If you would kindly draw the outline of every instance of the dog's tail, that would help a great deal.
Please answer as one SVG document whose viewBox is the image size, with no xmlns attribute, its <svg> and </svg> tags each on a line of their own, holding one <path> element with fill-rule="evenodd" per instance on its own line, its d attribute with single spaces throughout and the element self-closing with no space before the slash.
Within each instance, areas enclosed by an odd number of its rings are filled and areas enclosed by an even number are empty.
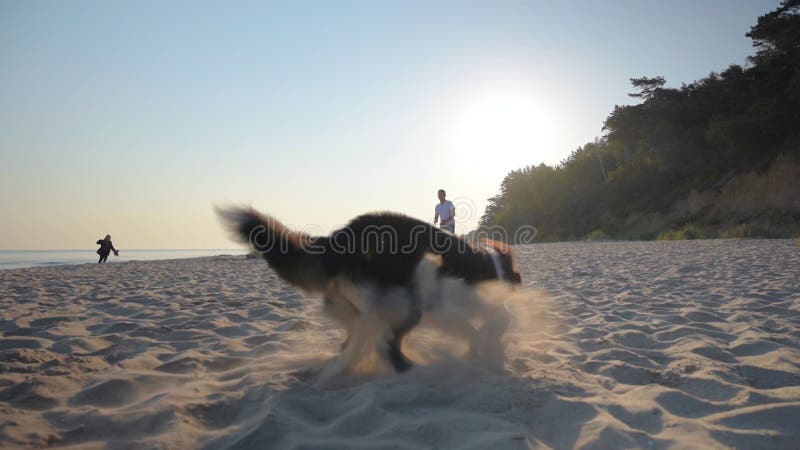
<svg viewBox="0 0 800 450">
<path fill-rule="evenodd" d="M 320 241 L 305 234 L 293 231 L 274 218 L 260 213 L 251 208 L 234 207 L 222 208 L 216 207 L 216 211 L 223 223 L 233 234 L 234 239 L 248 244 L 253 252 L 262 256 L 281 278 L 296 286 L 309 291 L 321 291 L 324 285 L 325 278 L 320 255 Z"/>
</svg>

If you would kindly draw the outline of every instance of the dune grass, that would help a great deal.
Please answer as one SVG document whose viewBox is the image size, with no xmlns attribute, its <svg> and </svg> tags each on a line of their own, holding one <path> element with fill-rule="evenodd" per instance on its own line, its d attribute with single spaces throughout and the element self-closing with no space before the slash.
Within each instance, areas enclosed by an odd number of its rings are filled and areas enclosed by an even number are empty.
<svg viewBox="0 0 800 450">
<path fill-rule="evenodd" d="M 742 224 L 721 230 L 718 237 L 722 239 L 731 239 L 753 237 L 753 226 L 749 224 Z"/>
<path fill-rule="evenodd" d="M 703 239 L 707 238 L 709 234 L 706 229 L 698 225 L 691 223 L 689 223 L 676 230 L 669 230 L 658 235 L 657 240 L 682 240 Z"/>
<path fill-rule="evenodd" d="M 586 235 L 583 240 L 588 241 L 594 241 L 607 240 L 611 238 L 608 235 L 604 230 L 600 229 L 596 229 Z"/>
</svg>

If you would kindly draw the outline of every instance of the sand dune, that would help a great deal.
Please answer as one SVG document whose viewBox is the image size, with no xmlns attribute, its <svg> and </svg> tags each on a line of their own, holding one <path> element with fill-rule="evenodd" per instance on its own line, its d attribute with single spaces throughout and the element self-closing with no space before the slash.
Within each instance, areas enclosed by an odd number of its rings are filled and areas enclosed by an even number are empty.
<svg viewBox="0 0 800 450">
<path fill-rule="evenodd" d="M 506 338 L 504 370 L 495 371 L 460 357 L 464 345 L 425 329 L 411 334 L 406 350 L 420 365 L 399 376 L 381 370 L 331 374 L 343 333 L 321 314 L 319 302 L 280 282 L 265 264 L 239 256 L 0 271 L 0 441 L 2 448 L 713 448 L 798 448 L 800 415 L 800 249 L 784 239 L 634 243 L 565 243 L 516 248 L 526 289 L 508 301 L 514 320 Z"/>
</svg>

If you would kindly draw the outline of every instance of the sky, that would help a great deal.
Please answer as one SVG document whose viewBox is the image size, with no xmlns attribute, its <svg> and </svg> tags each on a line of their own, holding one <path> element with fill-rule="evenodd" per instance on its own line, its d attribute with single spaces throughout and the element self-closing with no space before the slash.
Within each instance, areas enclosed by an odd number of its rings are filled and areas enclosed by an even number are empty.
<svg viewBox="0 0 800 450">
<path fill-rule="evenodd" d="M 214 214 L 213 205 L 250 205 L 302 231 L 323 235 L 359 214 L 375 210 L 398 211 L 432 223 L 437 189 L 444 188 L 457 207 L 457 232 L 474 229 L 490 197 L 496 195 L 508 171 L 539 163 L 558 164 L 577 148 L 602 135 L 603 122 L 615 105 L 632 104 L 629 77 L 663 75 L 671 88 L 745 61 L 754 49 L 745 34 L 760 16 L 778 6 L 778 0 L 459 1 L 219 2 L 197 1 L 0 1 L 0 249 L 92 249 L 96 240 L 109 233 L 119 249 L 236 248 Z"/>
</svg>

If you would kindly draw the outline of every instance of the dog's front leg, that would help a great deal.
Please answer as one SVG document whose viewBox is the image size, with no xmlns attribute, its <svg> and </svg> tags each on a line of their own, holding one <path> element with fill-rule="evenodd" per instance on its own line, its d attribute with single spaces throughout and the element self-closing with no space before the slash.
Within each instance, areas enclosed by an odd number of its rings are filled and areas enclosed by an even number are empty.
<svg viewBox="0 0 800 450">
<path fill-rule="evenodd" d="M 392 365 L 396 372 L 403 372 L 411 368 L 414 364 L 402 353 L 402 342 L 407 333 L 419 324 L 422 314 L 422 300 L 415 285 L 406 288 L 401 296 L 405 301 L 406 305 L 405 317 L 399 321 L 390 321 L 390 333 L 383 349 L 388 360 Z"/>
</svg>

